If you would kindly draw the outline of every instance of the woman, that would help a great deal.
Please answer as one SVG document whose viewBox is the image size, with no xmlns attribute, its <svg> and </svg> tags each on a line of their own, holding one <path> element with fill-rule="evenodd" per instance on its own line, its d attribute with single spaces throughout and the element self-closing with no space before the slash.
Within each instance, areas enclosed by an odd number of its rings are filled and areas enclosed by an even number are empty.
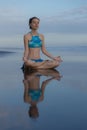
<svg viewBox="0 0 87 130">
<path fill-rule="evenodd" d="M 37 30 L 38 30 L 39 26 L 40 19 L 36 17 L 33 17 L 29 19 L 29 26 L 31 30 L 32 31 L 24 35 L 24 49 L 25 47 L 23 59 L 24 63 L 25 66 L 30 67 L 34 69 L 47 69 L 54 68 L 60 65 L 61 60 L 62 61 L 60 57 L 60 56 L 55 57 L 53 56 L 46 50 L 44 41 L 44 37 L 41 33 L 40 35 Z M 45 60 L 41 59 L 40 54 L 40 50 L 47 56 L 53 60 Z"/>
</svg>

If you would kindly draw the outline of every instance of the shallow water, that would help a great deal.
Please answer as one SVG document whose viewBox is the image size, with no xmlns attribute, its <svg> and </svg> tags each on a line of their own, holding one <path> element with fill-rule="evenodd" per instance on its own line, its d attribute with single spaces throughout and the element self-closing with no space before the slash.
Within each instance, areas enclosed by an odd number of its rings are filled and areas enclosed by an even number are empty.
<svg viewBox="0 0 87 130">
<path fill-rule="evenodd" d="M 25 130 L 54 130 L 52 129 L 59 130 L 87 130 L 87 47 L 81 48 L 75 47 L 57 48 L 57 46 L 55 50 L 52 48 L 48 48 L 48 49 L 52 54 L 57 55 L 61 55 L 63 59 L 63 63 L 53 71 L 34 72 L 23 73 L 21 69 L 22 63 L 23 65 L 22 58 L 23 50 L 21 49 L 9 48 L 5 48 L 1 49 L 0 54 L 0 130 L 20 130 L 18 129 Z M 38 86 L 38 80 L 39 82 L 40 88 L 42 96 L 39 101 L 35 101 L 35 105 L 38 110 L 33 112 L 37 116 L 30 117 L 30 116 L 28 112 L 30 109 L 33 101 L 29 101 L 29 96 L 23 96 L 28 94 L 25 92 L 27 80 L 31 84 L 35 84 L 37 88 Z M 6 52 L 15 52 L 13 53 L 9 53 L 9 54 Z M 5 52 L 2 54 L 1 50 Z M 25 78 L 24 76 L 25 73 Z"/>
</svg>

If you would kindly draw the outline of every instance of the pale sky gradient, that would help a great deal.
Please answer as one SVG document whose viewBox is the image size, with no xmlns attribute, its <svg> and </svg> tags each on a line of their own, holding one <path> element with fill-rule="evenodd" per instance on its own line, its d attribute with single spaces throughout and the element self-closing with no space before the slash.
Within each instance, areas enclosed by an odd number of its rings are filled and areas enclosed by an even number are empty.
<svg viewBox="0 0 87 130">
<path fill-rule="evenodd" d="M 33 16 L 36 16 L 40 18 L 40 25 L 39 32 L 44 34 L 45 36 L 46 43 L 52 45 L 52 44 L 65 45 L 76 45 L 74 44 L 83 45 L 87 45 L 87 1 L 85 0 L 51 0 L 53 1 L 47 0 L 42 1 L 40 0 L 32 0 L 34 1 L 28 0 L 2 0 L 4 1 L 0 1 L 0 46 L 9 46 L 7 45 L 15 46 L 17 45 L 22 46 L 23 44 L 23 35 L 29 31 L 30 31 L 28 27 L 28 19 Z"/>
</svg>

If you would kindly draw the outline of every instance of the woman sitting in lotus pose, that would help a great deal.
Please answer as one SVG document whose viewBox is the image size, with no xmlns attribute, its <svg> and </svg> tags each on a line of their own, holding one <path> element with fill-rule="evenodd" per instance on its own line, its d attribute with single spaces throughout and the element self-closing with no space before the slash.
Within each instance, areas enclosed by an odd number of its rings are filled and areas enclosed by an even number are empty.
<svg viewBox="0 0 87 130">
<path fill-rule="evenodd" d="M 29 26 L 31 30 L 32 31 L 24 35 L 24 57 L 23 55 L 24 66 L 25 66 L 35 69 L 49 69 L 54 68 L 60 65 L 61 60 L 62 61 L 60 57 L 60 56 L 55 57 L 53 56 L 46 50 L 44 41 L 44 37 L 41 33 L 40 35 L 37 30 L 38 30 L 39 26 L 40 19 L 36 17 L 33 17 L 29 19 Z M 41 59 L 40 54 L 40 49 L 42 52 L 43 53 L 50 58 L 52 59 L 50 60 L 45 60 Z"/>
</svg>

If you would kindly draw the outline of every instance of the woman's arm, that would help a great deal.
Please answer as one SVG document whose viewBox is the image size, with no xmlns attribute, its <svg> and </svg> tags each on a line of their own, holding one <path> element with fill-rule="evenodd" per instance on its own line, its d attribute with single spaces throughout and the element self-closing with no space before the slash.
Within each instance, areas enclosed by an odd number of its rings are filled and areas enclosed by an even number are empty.
<svg viewBox="0 0 87 130">
<path fill-rule="evenodd" d="M 44 37 L 45 36 L 41 35 L 42 39 L 42 45 L 41 49 L 44 54 L 50 58 L 54 60 L 61 61 L 62 61 L 60 57 L 61 56 L 57 56 L 55 57 L 47 51 L 45 46 Z"/>
<path fill-rule="evenodd" d="M 23 60 L 25 63 L 28 59 L 29 52 L 28 45 L 28 39 L 26 35 L 24 35 L 24 53 Z"/>
<path fill-rule="evenodd" d="M 54 58 L 46 49 L 44 40 L 44 36 L 42 35 L 41 34 L 42 40 L 42 45 L 41 49 L 43 53 L 47 56 L 52 59 L 54 59 Z"/>
</svg>

